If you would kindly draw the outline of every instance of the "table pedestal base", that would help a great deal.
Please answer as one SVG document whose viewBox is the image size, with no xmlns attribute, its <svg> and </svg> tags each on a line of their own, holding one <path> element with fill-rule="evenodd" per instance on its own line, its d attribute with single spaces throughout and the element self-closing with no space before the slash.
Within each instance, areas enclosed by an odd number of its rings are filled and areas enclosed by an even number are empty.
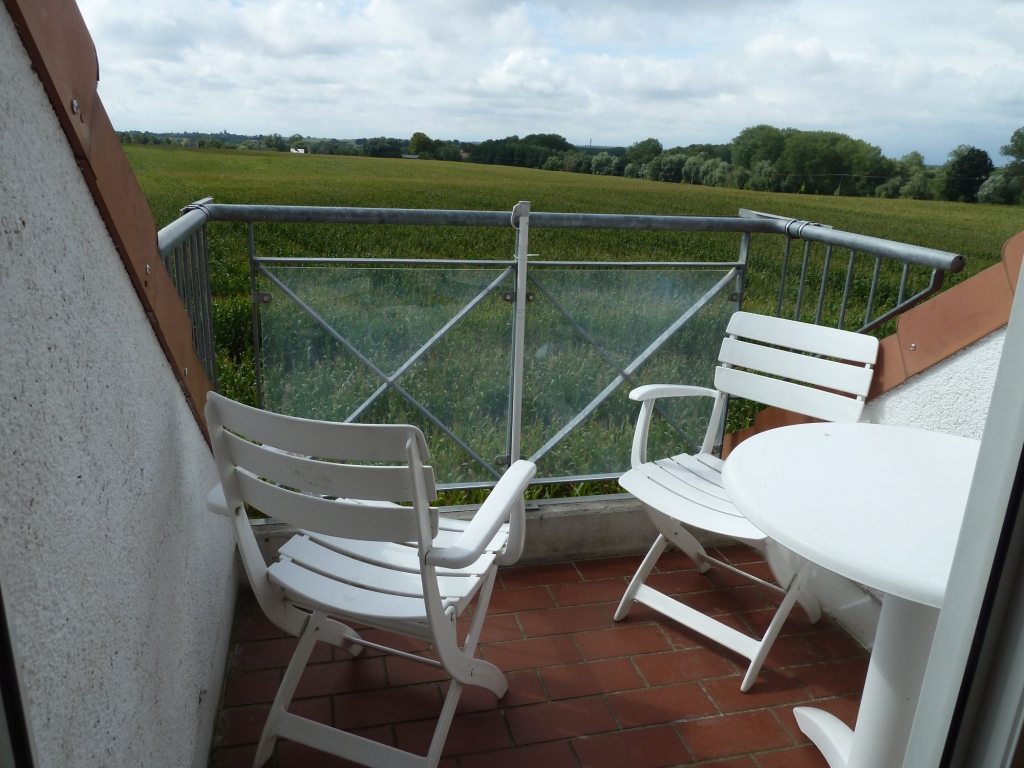
<svg viewBox="0 0 1024 768">
<path fill-rule="evenodd" d="M 793 709 L 800 728 L 820 750 L 831 768 L 901 768 L 939 613 L 938 609 L 892 596 L 885 595 L 856 725 L 856 731 L 852 731 L 838 719 L 824 711 L 803 707 Z"/>
</svg>

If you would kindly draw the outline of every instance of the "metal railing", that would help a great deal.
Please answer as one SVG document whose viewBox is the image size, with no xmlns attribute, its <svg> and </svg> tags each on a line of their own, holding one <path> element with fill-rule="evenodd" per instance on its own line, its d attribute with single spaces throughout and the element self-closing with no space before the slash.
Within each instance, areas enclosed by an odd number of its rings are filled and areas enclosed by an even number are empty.
<svg viewBox="0 0 1024 768">
<path fill-rule="evenodd" d="M 182 217 L 158 232 L 158 251 L 190 319 L 193 332 L 193 345 L 214 388 L 217 384 L 216 360 L 209 269 L 209 249 L 206 227 L 209 218 L 203 206 L 214 198 L 207 198 L 182 209 Z"/>
<path fill-rule="evenodd" d="M 963 256 L 907 244 L 840 231 L 826 225 L 743 210 L 738 217 L 651 216 L 530 212 L 529 202 L 521 202 L 510 212 L 343 208 L 214 204 L 208 198 L 184 210 L 182 219 L 161 231 L 161 250 L 172 274 L 196 252 L 206 264 L 206 221 L 230 221 L 247 223 L 257 390 L 259 405 L 266 406 L 267 375 L 275 382 L 275 408 L 287 408 L 279 393 L 298 389 L 293 352 L 281 347 L 281 339 L 295 338 L 296 318 L 284 322 L 279 301 L 285 301 L 312 324 L 300 341 L 315 359 L 302 370 L 323 372 L 329 355 L 335 379 L 365 382 L 357 398 L 329 417 L 347 421 L 371 420 L 390 396 L 440 438 L 451 442 L 478 472 L 438 487 L 465 488 L 490 486 L 513 457 L 523 455 L 540 463 L 579 434 L 581 426 L 622 398 L 624 388 L 643 383 L 651 361 L 676 356 L 706 359 L 705 351 L 680 348 L 678 338 L 689 332 L 691 345 L 709 342 L 716 353 L 728 314 L 740 308 L 751 271 L 752 235 L 782 236 L 781 259 L 762 248 L 756 258 L 774 262 L 766 270 L 779 276 L 774 305 L 754 309 L 820 324 L 827 321 L 843 328 L 858 314 L 857 331 L 871 331 L 941 289 L 945 273 L 963 270 Z M 283 257 L 256 254 L 255 224 L 405 225 L 506 228 L 514 231 L 514 257 L 510 260 Z M 456 426 L 458 419 L 443 413 L 445 396 L 420 396 L 408 385 L 451 338 L 507 319 L 511 334 L 492 355 L 506 359 L 507 407 L 493 416 L 492 432 L 505 421 L 500 455 L 488 454 Z M 739 234 L 739 251 L 734 261 L 546 261 L 528 253 L 531 228 Z M 344 281 L 379 281 L 386 269 L 393 289 L 405 279 L 423 281 L 429 269 L 469 285 L 458 297 L 443 296 L 452 309 L 400 350 L 386 350 L 356 309 L 337 297 L 346 292 L 356 296 L 355 282 L 339 291 Z M 544 384 L 535 375 L 544 348 L 529 318 L 544 313 L 547 322 L 572 331 L 574 354 L 590 356 L 576 401 L 554 413 L 537 406 Z M 626 282 L 636 288 L 631 311 L 638 338 L 625 343 L 598 337 L 594 315 L 606 306 L 618 310 L 601 286 Z M 607 466 L 539 476 L 537 482 L 573 482 L 615 478 L 620 474 L 621 446 L 596 461 Z M 685 425 L 694 421 L 694 414 L 662 412 L 668 440 L 692 442 Z M 655 307 L 652 286 L 672 283 L 675 297 Z M 803 242 L 798 278 L 790 263 L 794 240 Z M 212 351 L 212 336 L 196 325 L 196 345 Z M 899 290 L 886 290 L 881 275 L 900 271 Z M 188 277 L 176 284 L 188 308 L 193 284 Z M 641 317 L 658 314 L 660 326 L 639 329 Z M 511 317 L 503 316 L 494 301 L 507 301 Z M 836 268 L 839 248 L 846 252 L 842 270 Z M 202 322 L 210 318 L 201 309 L 191 316 Z M 524 451 L 524 430 L 529 432 L 529 451 Z M 309 341 L 314 331 L 324 340 Z"/>
</svg>

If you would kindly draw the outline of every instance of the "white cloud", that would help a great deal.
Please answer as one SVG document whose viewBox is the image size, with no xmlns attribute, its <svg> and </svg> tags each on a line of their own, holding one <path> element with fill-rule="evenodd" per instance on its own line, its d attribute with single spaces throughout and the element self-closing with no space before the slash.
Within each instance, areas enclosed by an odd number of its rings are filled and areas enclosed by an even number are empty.
<svg viewBox="0 0 1024 768">
<path fill-rule="evenodd" d="M 1024 3 L 985 0 L 976 2 L 863 0 L 855 5 L 794 0 L 769 4 L 750 0 L 590 0 L 587 4 L 566 0 L 497 3 L 489 0 L 203 0 L 79 0 L 99 51 L 103 99 L 117 127 L 154 130 L 222 130 L 344 137 L 382 135 L 406 136 L 419 129 L 433 136 L 471 140 L 534 132 L 558 132 L 579 143 L 626 144 L 653 135 L 668 145 L 728 140 L 744 127 L 762 122 L 842 131 L 878 144 L 891 156 L 919 148 L 934 163 L 959 143 L 976 144 L 994 154 L 1024 120 L 1024 57 L 1015 42 L 1024 21 Z"/>
</svg>

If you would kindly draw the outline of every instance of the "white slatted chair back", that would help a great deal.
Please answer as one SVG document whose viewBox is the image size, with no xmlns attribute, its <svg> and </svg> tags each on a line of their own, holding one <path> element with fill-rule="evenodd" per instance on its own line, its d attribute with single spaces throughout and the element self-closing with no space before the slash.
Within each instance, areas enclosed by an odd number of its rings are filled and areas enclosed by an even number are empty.
<svg viewBox="0 0 1024 768">
<path fill-rule="evenodd" d="M 307 531 L 350 539 L 384 542 L 418 542 L 421 557 L 438 531 L 438 512 L 428 504 L 437 498 L 432 468 L 423 467 L 419 456 L 429 456 L 423 435 L 416 427 L 405 425 L 361 425 L 320 422 L 265 412 L 210 392 L 206 412 L 223 498 L 215 506 L 223 505 L 223 513 L 232 519 L 242 562 L 261 607 L 278 626 L 287 627 L 294 623 L 294 613 L 285 609 L 278 592 L 267 579 L 268 569 L 244 510 L 246 504 L 268 516 Z M 403 462 L 389 467 L 335 462 Z M 394 502 L 412 502 L 412 506 L 399 506 Z M 306 458 L 311 451 L 316 458 Z"/>
<path fill-rule="evenodd" d="M 715 386 L 720 392 L 832 422 L 854 422 L 859 421 L 870 386 L 879 346 L 877 338 L 857 333 L 738 311 L 730 320 L 718 360 L 724 364 L 716 369 Z"/>
<path fill-rule="evenodd" d="M 436 498 L 433 470 L 410 458 L 410 442 L 421 457 L 429 456 L 421 430 L 409 425 L 366 425 L 327 423 L 266 412 L 211 393 L 212 410 L 211 436 L 228 506 L 246 503 L 264 514 L 299 528 L 351 539 L 402 542 L 420 539 L 416 507 L 422 505 L 430 516 L 430 530 L 436 535 L 438 514 L 427 505 Z M 424 498 L 417 493 L 417 474 L 422 478 Z M 346 462 L 389 462 L 390 466 Z M 394 502 L 415 502 L 413 507 L 396 506 Z M 312 452 L 315 459 L 302 455 Z"/>
</svg>

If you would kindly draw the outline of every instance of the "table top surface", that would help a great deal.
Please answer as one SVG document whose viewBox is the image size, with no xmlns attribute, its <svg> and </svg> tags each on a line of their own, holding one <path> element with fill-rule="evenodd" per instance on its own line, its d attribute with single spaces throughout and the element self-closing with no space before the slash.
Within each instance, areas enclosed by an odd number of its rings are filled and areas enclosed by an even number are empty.
<svg viewBox="0 0 1024 768">
<path fill-rule="evenodd" d="M 816 423 L 773 429 L 750 438 L 731 451 L 722 474 L 727 493 L 743 514 L 772 538 L 798 554 L 841 575 L 884 592 L 935 607 L 941 607 L 978 454 L 979 441 L 950 435 L 889 425 Z"/>
</svg>

